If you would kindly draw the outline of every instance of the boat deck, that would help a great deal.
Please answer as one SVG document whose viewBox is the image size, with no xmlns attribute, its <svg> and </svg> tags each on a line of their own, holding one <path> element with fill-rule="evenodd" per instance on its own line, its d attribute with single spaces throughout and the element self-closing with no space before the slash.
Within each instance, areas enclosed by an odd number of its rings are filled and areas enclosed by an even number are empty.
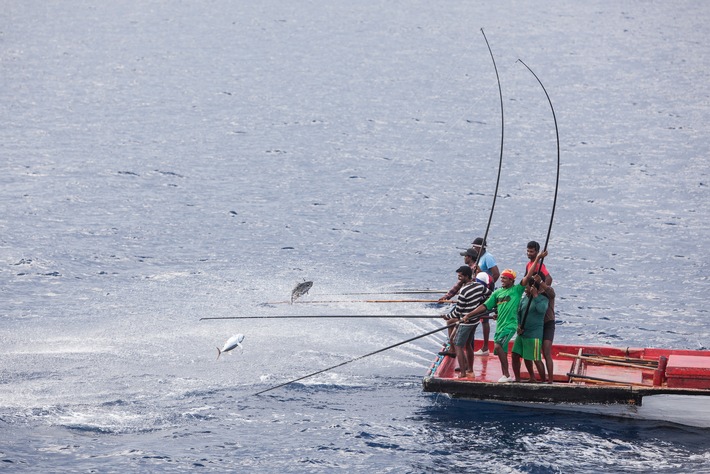
<svg viewBox="0 0 710 474">
<path fill-rule="evenodd" d="M 524 363 L 521 363 L 521 383 L 513 385 L 530 385 L 529 389 L 519 388 L 501 392 L 502 387 L 508 385 L 497 382 L 503 375 L 498 357 L 493 354 L 493 344 L 489 343 L 489 355 L 474 357 L 473 374 L 465 378 L 459 378 L 457 357 L 438 355 L 424 381 L 424 390 L 449 393 L 454 396 L 472 396 L 476 398 L 507 398 L 530 397 L 532 392 L 539 394 L 545 391 L 541 387 L 535 388 L 531 386 L 545 386 L 551 389 L 588 387 L 605 388 L 607 393 L 612 393 L 609 388 L 621 389 L 611 398 L 633 403 L 633 399 L 626 390 L 632 388 L 638 393 L 651 391 L 655 393 L 678 393 L 697 390 L 710 391 L 710 351 L 674 350 L 639 348 L 617 348 L 602 346 L 553 345 L 552 352 L 554 363 L 554 384 L 528 383 L 530 378 Z M 508 351 L 509 373 L 513 375 L 510 353 L 512 342 Z M 573 391 L 565 390 L 568 394 L 564 398 L 579 398 Z M 482 348 L 482 341 L 476 340 L 474 346 L 476 350 Z"/>
<path fill-rule="evenodd" d="M 582 412 L 591 414 L 664 421 L 703 428 L 710 428 L 710 351 L 633 348 L 616 348 L 604 346 L 553 345 L 552 352 L 555 366 L 553 383 L 522 382 L 530 377 L 521 363 L 521 383 L 498 383 L 502 375 L 499 359 L 491 351 L 489 355 L 474 357 L 473 377 L 458 378 L 456 357 L 438 355 L 423 382 L 424 392 L 444 393 L 454 397 L 535 408 Z M 477 350 L 483 345 L 479 339 L 473 347 Z"/>
</svg>

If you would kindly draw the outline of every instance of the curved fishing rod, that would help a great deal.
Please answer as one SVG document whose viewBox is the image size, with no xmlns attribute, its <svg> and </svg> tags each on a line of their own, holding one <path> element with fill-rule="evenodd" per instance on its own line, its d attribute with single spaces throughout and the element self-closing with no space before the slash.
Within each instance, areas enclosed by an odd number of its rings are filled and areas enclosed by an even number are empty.
<svg viewBox="0 0 710 474">
<path fill-rule="evenodd" d="M 308 378 L 331 370 L 345 365 L 365 358 L 385 351 L 413 341 L 430 335 L 456 325 L 457 324 L 448 324 L 441 327 L 423 334 L 372 352 L 324 369 L 311 373 L 290 381 L 276 385 L 252 394 L 251 396 L 259 395 L 270 391 Z"/>
<path fill-rule="evenodd" d="M 557 148 L 557 166 L 555 186 L 554 199 L 545 244 L 543 250 L 547 250 L 554 218 L 558 194 L 560 169 L 560 145 L 558 125 L 553 105 L 549 95 L 543 84 L 531 68 L 520 59 L 517 60 L 526 67 L 534 76 L 542 88 L 546 96 L 551 109 L 552 114 L 555 127 Z M 539 261 L 541 266 L 544 258 Z"/>
<path fill-rule="evenodd" d="M 499 94 L 501 117 L 501 130 L 500 153 L 497 178 L 492 205 L 482 243 L 481 250 L 478 254 L 475 264 L 477 268 L 483 253 L 487 242 L 487 238 L 491 224 L 497 198 L 502 168 L 504 138 L 504 113 L 502 89 L 496 63 L 491 48 L 484 31 L 481 27 L 481 32 L 488 48 L 495 72 L 498 86 Z"/>
<path fill-rule="evenodd" d="M 517 60 L 526 67 L 535 78 L 542 88 L 547 98 L 552 114 L 555 127 L 557 148 L 557 166 L 554 197 L 553 204 L 548 229 L 543 251 L 547 250 L 554 218 L 557 200 L 559 185 L 560 163 L 560 145 L 558 125 L 553 105 L 549 95 L 541 80 L 529 66 L 520 59 Z M 528 297 L 528 303 L 520 325 L 521 328 L 524 327 L 532 301 L 532 299 Z M 538 268 L 542 268 L 544 257 L 539 260 Z"/>
</svg>

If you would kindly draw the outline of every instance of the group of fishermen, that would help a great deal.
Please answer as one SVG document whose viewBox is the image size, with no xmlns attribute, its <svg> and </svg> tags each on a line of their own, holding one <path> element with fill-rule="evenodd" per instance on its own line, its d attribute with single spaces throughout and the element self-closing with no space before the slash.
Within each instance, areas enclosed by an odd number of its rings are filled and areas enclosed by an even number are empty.
<svg viewBox="0 0 710 474">
<path fill-rule="evenodd" d="M 462 253 L 465 264 L 456 270 L 458 281 L 447 294 L 440 298 L 438 302 L 445 302 L 457 295 L 455 307 L 442 317 L 446 320 L 449 333 L 449 345 L 440 355 L 457 357 L 459 378 L 470 379 L 474 377 L 473 364 L 475 355 L 489 357 L 490 319 L 497 320 L 493 341 L 494 355 L 498 356 L 501 366 L 502 375 L 498 382 L 521 382 L 521 360 L 524 361 L 531 382 L 535 382 L 534 366 L 538 370 L 540 381 L 549 383 L 553 382 L 554 368 L 551 351 L 555 328 L 554 305 L 555 292 L 552 286 L 552 278 L 542 260 L 547 256 L 547 251 L 540 252 L 540 244 L 534 240 L 527 243 L 528 262 L 519 284 L 514 283 L 518 274 L 512 269 L 499 270 L 494 257 L 487 251 L 484 239 L 479 237 L 474 240 L 471 247 Z M 474 334 L 480 322 L 483 332 L 483 346 L 474 353 Z M 509 372 L 508 354 L 509 342 L 516 336 L 511 355 L 513 376 Z M 495 284 L 499 278 L 502 286 L 495 290 Z"/>
</svg>

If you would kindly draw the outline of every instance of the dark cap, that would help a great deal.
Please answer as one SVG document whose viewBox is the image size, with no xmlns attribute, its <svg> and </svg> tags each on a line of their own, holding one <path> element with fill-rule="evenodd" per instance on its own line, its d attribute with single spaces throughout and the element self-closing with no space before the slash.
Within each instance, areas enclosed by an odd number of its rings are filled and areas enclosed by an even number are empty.
<svg viewBox="0 0 710 474">
<path fill-rule="evenodd" d="M 472 245 L 475 245 L 484 247 L 486 246 L 483 238 L 479 237 L 477 237 L 472 243 Z"/>
<path fill-rule="evenodd" d="M 470 278 L 472 277 L 472 270 L 469 266 L 465 265 L 460 267 L 456 270 L 456 273 L 460 273 Z"/>
<path fill-rule="evenodd" d="M 469 256 L 474 259 L 477 259 L 478 257 L 478 253 L 475 249 L 469 248 L 464 252 L 460 252 L 460 255 L 463 256 Z"/>
</svg>

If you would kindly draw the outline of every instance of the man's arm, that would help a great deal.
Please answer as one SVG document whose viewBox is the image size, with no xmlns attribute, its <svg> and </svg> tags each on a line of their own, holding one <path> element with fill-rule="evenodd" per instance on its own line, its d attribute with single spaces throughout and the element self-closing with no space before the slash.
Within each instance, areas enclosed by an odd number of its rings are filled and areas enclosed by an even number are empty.
<svg viewBox="0 0 710 474">
<path fill-rule="evenodd" d="M 535 282 L 539 283 L 540 291 L 546 294 L 549 299 L 554 299 L 556 295 L 554 288 L 550 285 L 551 283 L 547 281 L 552 279 L 548 275 L 543 282 L 541 278 L 538 273 L 533 277 Z"/>
<path fill-rule="evenodd" d="M 439 303 L 449 300 L 458 293 L 464 283 L 461 281 L 456 281 L 458 282 L 449 290 L 449 292 L 438 300 Z"/>
<path fill-rule="evenodd" d="M 548 304 L 549 304 L 549 300 L 547 298 L 543 297 L 544 298 L 534 298 L 532 301 L 533 306 L 535 307 L 535 311 L 537 311 L 543 314 L 544 315 L 547 310 Z"/>
<path fill-rule="evenodd" d="M 494 283 L 498 280 L 500 276 L 500 272 L 498 266 L 496 265 L 490 268 L 490 274 Z"/>
<path fill-rule="evenodd" d="M 539 253 L 538 254 L 529 269 L 526 275 L 521 279 L 521 285 L 527 286 L 534 274 L 537 273 L 539 261 L 548 255 L 548 253 L 546 250 Z"/>
<path fill-rule="evenodd" d="M 472 311 L 465 316 L 464 315 L 463 321 L 466 322 L 471 318 L 475 316 L 483 313 L 488 311 L 487 306 L 486 308 L 485 304 L 481 304 Z"/>
<path fill-rule="evenodd" d="M 493 294 L 491 294 L 484 302 L 479 305 L 473 310 L 471 312 L 464 316 L 463 320 L 466 321 L 471 318 L 477 316 L 477 315 L 486 313 L 490 311 L 486 305 L 488 303 L 495 301 L 493 298 Z"/>
</svg>

